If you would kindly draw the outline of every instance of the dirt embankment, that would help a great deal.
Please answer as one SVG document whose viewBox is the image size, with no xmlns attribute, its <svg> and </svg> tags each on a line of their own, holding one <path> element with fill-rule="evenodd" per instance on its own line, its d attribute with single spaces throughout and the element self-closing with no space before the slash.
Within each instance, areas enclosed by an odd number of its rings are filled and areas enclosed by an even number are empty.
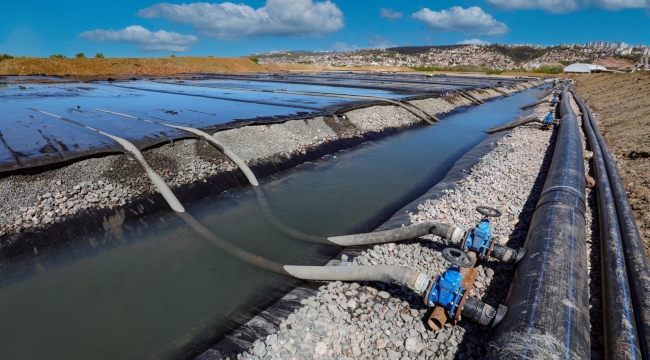
<svg viewBox="0 0 650 360">
<path fill-rule="evenodd" d="M 224 73 L 261 72 L 269 71 L 263 66 L 258 64 L 247 58 L 182 57 L 170 57 L 168 58 L 105 58 L 101 59 L 89 58 L 80 59 L 74 58 L 70 59 L 18 58 L 0 61 L 0 75 L 50 75 L 91 76 L 127 74 L 148 75 L 170 75 L 191 72 Z"/>
<path fill-rule="evenodd" d="M 619 169 L 631 203 L 646 249 L 646 253 L 650 258 L 650 175 L 650 108 L 650 72 L 629 74 L 596 74 L 584 75 L 576 77 L 578 81 L 577 90 L 591 108 L 597 119 L 601 130 L 612 152 L 619 160 Z"/>
<path fill-rule="evenodd" d="M 167 58 L 79 58 L 54 59 L 46 58 L 17 58 L 0 61 L 0 76 L 7 75 L 23 75 L 73 76 L 83 80 L 109 76 L 116 78 L 124 78 L 130 75 L 143 75 L 158 76 L 175 75 L 185 73 L 244 73 L 249 72 L 316 71 L 367 71 L 412 72 L 412 69 L 405 67 L 386 67 L 372 66 L 350 67 L 338 67 L 308 64 L 258 64 L 247 58 L 184 57 L 171 57 Z M 531 76 L 536 77 L 544 75 L 532 73 L 507 73 L 506 76 Z M 457 72 L 442 71 L 437 73 L 475 75 L 485 75 L 485 73 Z"/>
</svg>

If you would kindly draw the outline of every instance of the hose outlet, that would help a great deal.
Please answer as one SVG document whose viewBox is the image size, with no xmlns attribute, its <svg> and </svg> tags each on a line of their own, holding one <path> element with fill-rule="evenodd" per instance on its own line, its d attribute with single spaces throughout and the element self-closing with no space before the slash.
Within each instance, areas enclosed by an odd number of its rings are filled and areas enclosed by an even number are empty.
<svg viewBox="0 0 650 360">
<path fill-rule="evenodd" d="M 494 307 L 472 297 L 468 297 L 465 302 L 464 306 L 461 310 L 461 315 L 483 326 L 489 326 L 493 327 L 499 323 L 505 316 L 507 312 L 507 307 L 500 305 L 495 309 Z"/>
<path fill-rule="evenodd" d="M 489 253 L 490 257 L 494 258 L 503 263 L 512 264 L 516 263 L 524 256 L 526 251 L 522 248 L 521 250 L 517 251 L 511 248 L 496 243 L 493 244 L 491 252 Z"/>
<path fill-rule="evenodd" d="M 527 251 L 525 248 L 520 248 L 518 252 L 514 262 L 515 264 L 519 262 L 525 255 Z"/>
</svg>

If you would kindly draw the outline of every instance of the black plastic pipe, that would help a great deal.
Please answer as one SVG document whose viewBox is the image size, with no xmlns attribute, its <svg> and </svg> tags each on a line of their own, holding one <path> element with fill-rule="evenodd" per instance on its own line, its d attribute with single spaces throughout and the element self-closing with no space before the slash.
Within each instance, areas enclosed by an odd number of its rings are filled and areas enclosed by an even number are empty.
<svg viewBox="0 0 650 360">
<path fill-rule="evenodd" d="M 650 288 L 650 279 L 647 260 L 627 196 L 613 159 L 590 111 L 581 99 L 573 92 L 575 99 L 583 114 L 583 122 L 593 154 L 598 196 L 601 236 L 601 256 L 603 269 L 604 303 L 605 352 L 608 357 L 643 358 L 647 358 L 649 326 L 650 299 L 648 292 Z"/>
<path fill-rule="evenodd" d="M 570 100 L 565 90 L 562 95 L 561 109 L 562 119 L 558 134 L 554 155 L 540 199 L 535 210 L 524 247 L 528 252 L 518 264 L 507 300 L 509 311 L 495 334 L 490 353 L 492 359 L 519 359 L 523 358 L 540 359 L 590 359 L 588 274 L 585 220 L 585 179 L 581 139 L 576 116 L 570 106 Z"/>
</svg>

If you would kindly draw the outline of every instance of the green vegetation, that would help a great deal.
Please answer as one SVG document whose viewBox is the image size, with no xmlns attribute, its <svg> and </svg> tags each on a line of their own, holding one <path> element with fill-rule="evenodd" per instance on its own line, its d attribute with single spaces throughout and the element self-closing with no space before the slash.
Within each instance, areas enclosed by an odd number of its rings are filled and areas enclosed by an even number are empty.
<svg viewBox="0 0 650 360">
<path fill-rule="evenodd" d="M 103 60 L 104 56 L 103 53 L 96 53 L 95 58 L 102 58 Z"/>
<path fill-rule="evenodd" d="M 425 72 L 434 71 L 444 71 L 445 69 L 441 67 L 437 66 L 420 66 L 416 67 L 412 67 L 410 68 L 416 71 L 421 71 Z"/>
<path fill-rule="evenodd" d="M 562 73 L 564 71 L 564 67 L 560 66 L 543 66 L 539 68 L 537 68 L 532 70 L 533 73 L 556 74 Z"/>
<path fill-rule="evenodd" d="M 423 71 L 427 72 L 434 71 L 442 71 L 465 72 L 482 72 L 494 74 L 500 74 L 504 70 L 492 69 L 488 69 L 484 67 L 473 65 L 457 65 L 455 66 L 446 67 L 434 66 L 428 66 L 412 67 L 410 68 L 416 71 Z"/>
<path fill-rule="evenodd" d="M 63 59 L 67 57 L 61 54 L 53 54 L 48 57 L 51 59 Z"/>
<path fill-rule="evenodd" d="M 85 54 L 83 53 L 78 53 L 74 56 L 77 58 L 85 58 Z"/>
<path fill-rule="evenodd" d="M 548 52 L 548 49 L 539 49 L 529 46 L 525 46 L 509 47 L 497 44 L 489 45 L 488 44 L 487 48 L 492 50 L 503 54 L 511 58 L 516 62 L 528 61 L 534 59 L 543 55 Z"/>
<path fill-rule="evenodd" d="M 486 69 L 486 74 L 489 75 L 498 75 L 502 74 L 504 70 L 496 69 L 488 69 L 487 71 Z"/>
<path fill-rule="evenodd" d="M 0 54 L 0 61 L 11 59 L 15 58 L 14 57 L 8 54 Z"/>
<path fill-rule="evenodd" d="M 259 64 L 259 57 L 255 56 L 248 56 L 248 59 L 252 61 L 257 64 Z"/>
<path fill-rule="evenodd" d="M 174 58 L 177 56 L 173 54 L 169 57 Z"/>
</svg>

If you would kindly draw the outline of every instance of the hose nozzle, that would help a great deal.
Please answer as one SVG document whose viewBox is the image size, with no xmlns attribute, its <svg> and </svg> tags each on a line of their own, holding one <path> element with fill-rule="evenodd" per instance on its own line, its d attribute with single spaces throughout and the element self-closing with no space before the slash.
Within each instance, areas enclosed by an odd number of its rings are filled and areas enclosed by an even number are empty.
<svg viewBox="0 0 650 360">
<path fill-rule="evenodd" d="M 466 317 L 474 321 L 483 326 L 491 326 L 493 327 L 499 323 L 505 316 L 507 312 L 507 307 L 503 305 L 499 305 L 497 309 L 483 302 L 472 297 L 467 297 L 464 305 L 461 311 L 462 316 Z"/>
<path fill-rule="evenodd" d="M 522 248 L 518 251 L 515 250 L 506 246 L 494 243 L 490 253 L 490 256 L 496 259 L 501 262 L 512 264 L 516 263 L 526 254 L 526 249 Z"/>
</svg>

